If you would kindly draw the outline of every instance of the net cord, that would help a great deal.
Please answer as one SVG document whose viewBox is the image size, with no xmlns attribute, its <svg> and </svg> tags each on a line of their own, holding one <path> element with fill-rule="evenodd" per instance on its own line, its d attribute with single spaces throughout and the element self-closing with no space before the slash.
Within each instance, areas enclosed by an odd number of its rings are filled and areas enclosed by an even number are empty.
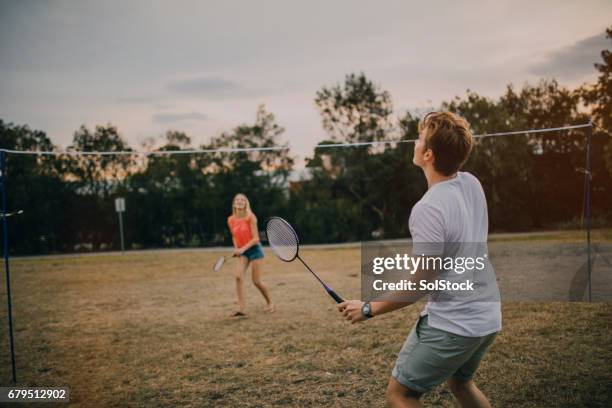
<svg viewBox="0 0 612 408">
<path fill-rule="evenodd" d="M 269 147 L 245 147 L 229 148 L 207 149 L 197 149 L 166 151 L 35 151 L 4 149 L 0 147 L 0 152 L 13 154 L 32 155 L 57 156 L 65 155 L 70 156 L 137 156 L 163 156 L 193 154 L 254 152 L 269 151 L 280 151 L 289 150 L 290 146 L 271 146 Z M 496 137 L 516 135 L 526 135 L 592 127 L 592 123 L 576 125 L 550 128 L 524 130 L 507 132 L 487 133 L 472 136 L 475 138 L 481 138 Z M 320 144 L 314 147 L 315 149 L 349 147 L 354 147 L 406 143 L 414 143 L 416 140 L 407 140 L 388 140 L 367 142 Z"/>
</svg>

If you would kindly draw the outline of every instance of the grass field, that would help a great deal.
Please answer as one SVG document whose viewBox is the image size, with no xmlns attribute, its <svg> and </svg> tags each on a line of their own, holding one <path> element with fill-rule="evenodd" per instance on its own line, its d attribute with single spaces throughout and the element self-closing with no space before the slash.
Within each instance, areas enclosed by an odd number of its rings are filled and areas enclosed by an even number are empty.
<svg viewBox="0 0 612 408">
<path fill-rule="evenodd" d="M 279 262 L 267 251 L 264 278 L 279 309 L 273 314 L 262 313 L 263 299 L 247 280 L 247 317 L 239 320 L 227 318 L 234 309 L 233 261 L 229 261 L 221 272 L 212 273 L 212 265 L 220 253 L 197 251 L 165 252 L 41 259 L 17 259 L 12 262 L 15 330 L 19 385 L 70 385 L 73 406 L 165 406 L 212 407 L 283 406 L 386 407 L 384 392 L 394 360 L 420 309 L 420 304 L 358 325 L 346 324 L 335 310 L 333 303 L 300 264 Z M 504 327 L 477 374 L 476 380 L 497 407 L 612 407 L 612 303 L 510 302 L 503 304 Z M 302 256 L 344 297 L 359 297 L 360 252 L 358 248 L 341 249 L 305 249 Z M 2 332 L 0 379 L 5 386 L 10 378 L 6 329 L 6 301 L 2 291 Z M 430 406 L 453 407 L 453 398 L 444 386 L 423 398 Z M 549 250 L 541 249 L 540 264 L 529 262 L 531 273 L 550 263 Z M 506 253 L 513 254 L 515 241 L 505 243 Z M 540 251 L 531 239 L 528 246 L 531 253 Z"/>
</svg>

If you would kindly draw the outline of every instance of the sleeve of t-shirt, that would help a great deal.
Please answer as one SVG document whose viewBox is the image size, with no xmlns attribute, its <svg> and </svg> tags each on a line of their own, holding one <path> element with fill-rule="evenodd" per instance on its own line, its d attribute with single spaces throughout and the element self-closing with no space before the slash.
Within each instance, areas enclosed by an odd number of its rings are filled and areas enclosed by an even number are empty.
<svg viewBox="0 0 612 408">
<path fill-rule="evenodd" d="M 444 219 L 441 211 L 428 204 L 422 203 L 417 203 L 412 210 L 409 221 L 409 227 L 413 243 L 413 255 L 440 255 L 444 253 L 445 231 Z"/>
</svg>

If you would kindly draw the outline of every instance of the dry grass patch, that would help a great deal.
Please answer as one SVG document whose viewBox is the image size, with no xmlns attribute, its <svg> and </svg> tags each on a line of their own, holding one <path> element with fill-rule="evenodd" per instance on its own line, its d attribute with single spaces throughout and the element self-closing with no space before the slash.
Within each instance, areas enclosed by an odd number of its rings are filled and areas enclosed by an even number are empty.
<svg viewBox="0 0 612 408">
<path fill-rule="evenodd" d="M 396 356 L 421 307 L 413 307 L 358 325 L 346 325 L 339 317 L 330 299 L 300 264 L 280 262 L 267 253 L 264 280 L 269 285 L 278 309 L 274 314 L 260 313 L 264 301 L 249 282 L 247 289 L 248 318 L 235 320 L 227 317 L 234 309 L 234 286 L 230 261 L 219 274 L 211 271 L 219 253 L 194 251 L 24 260 L 13 261 L 14 312 L 20 385 L 70 385 L 73 406 L 185 406 L 189 407 L 294 406 L 385 407 L 384 389 Z M 610 303 L 513 303 L 504 305 L 504 328 L 478 373 L 477 381 L 498 407 L 562 406 L 567 407 L 611 407 L 612 307 Z M 359 297 L 359 249 L 328 250 L 304 250 L 303 257 L 344 297 Z M 430 406 L 454 407 L 453 398 L 444 386 L 424 398 Z M 0 379 L 6 385 L 10 377 L 7 342 L 3 334 Z M 6 305 L 2 305 L 2 317 L 6 316 Z"/>
</svg>

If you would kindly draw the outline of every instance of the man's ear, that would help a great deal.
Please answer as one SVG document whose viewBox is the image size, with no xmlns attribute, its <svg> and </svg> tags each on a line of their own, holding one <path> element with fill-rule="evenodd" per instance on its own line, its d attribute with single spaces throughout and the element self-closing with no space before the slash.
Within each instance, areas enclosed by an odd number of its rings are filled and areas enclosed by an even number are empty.
<svg viewBox="0 0 612 408">
<path fill-rule="evenodd" d="M 427 149 L 425 153 L 424 154 L 423 158 L 425 162 L 430 162 L 433 164 L 435 157 L 433 152 L 431 149 Z"/>
</svg>

